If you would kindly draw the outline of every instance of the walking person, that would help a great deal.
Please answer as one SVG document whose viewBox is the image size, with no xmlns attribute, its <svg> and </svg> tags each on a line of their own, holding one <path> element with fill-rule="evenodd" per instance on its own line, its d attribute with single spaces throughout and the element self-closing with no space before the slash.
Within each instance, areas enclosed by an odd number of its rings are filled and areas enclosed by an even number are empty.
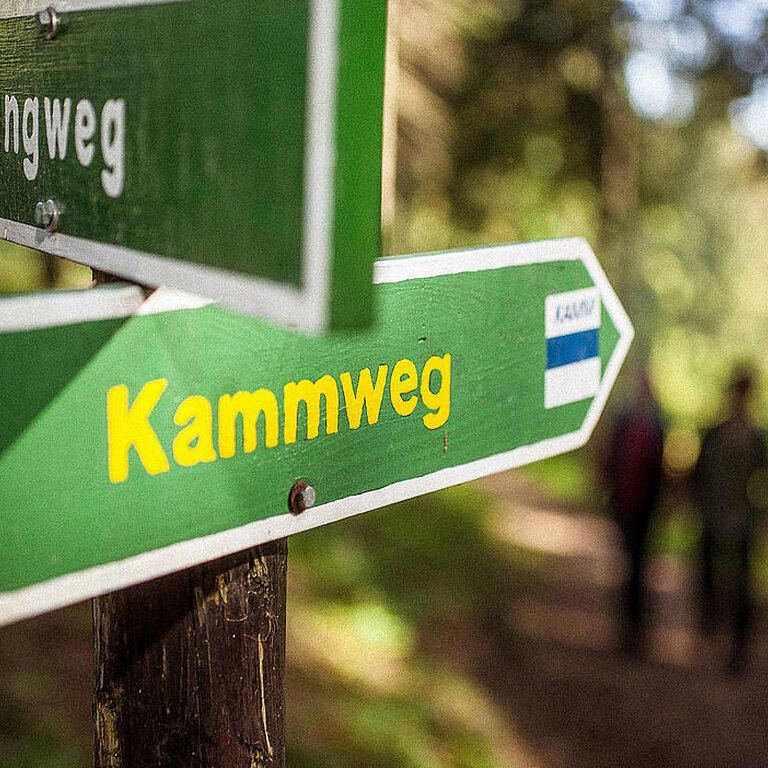
<svg viewBox="0 0 768 768">
<path fill-rule="evenodd" d="M 633 655 L 641 648 L 645 632 L 646 610 L 646 595 L 643 581 L 647 552 L 648 531 L 661 484 L 664 432 L 658 406 L 654 397 L 648 375 L 644 372 L 638 378 L 630 405 L 616 420 L 611 437 L 606 472 L 610 493 L 610 512 L 620 530 L 628 567 L 628 573 L 622 595 L 621 613 L 623 618 L 621 643 L 623 652 Z"/>
<path fill-rule="evenodd" d="M 715 631 L 719 619 L 726 619 L 730 635 L 729 672 L 740 673 L 746 665 L 748 645 L 754 609 L 750 568 L 750 556 L 756 532 L 756 510 L 749 490 L 766 464 L 766 440 L 754 423 L 750 413 L 750 402 L 754 387 L 753 374 L 745 369 L 734 372 L 729 389 L 729 414 L 726 420 L 706 433 L 693 477 L 695 498 L 701 514 L 703 525 L 700 556 L 701 576 L 701 619 L 703 632 L 709 636 Z"/>
</svg>

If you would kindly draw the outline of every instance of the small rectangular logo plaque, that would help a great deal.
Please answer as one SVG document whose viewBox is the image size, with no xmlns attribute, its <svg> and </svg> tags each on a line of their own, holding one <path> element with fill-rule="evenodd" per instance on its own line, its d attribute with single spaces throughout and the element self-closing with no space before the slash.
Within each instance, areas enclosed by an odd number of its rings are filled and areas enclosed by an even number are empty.
<svg viewBox="0 0 768 768">
<path fill-rule="evenodd" d="M 601 303 L 599 290 L 591 288 L 548 296 L 546 300 L 546 333 L 547 356 L 545 379 L 545 407 L 549 409 L 575 402 L 594 396 L 600 388 L 601 364 L 599 353 L 599 336 L 601 321 Z"/>
</svg>

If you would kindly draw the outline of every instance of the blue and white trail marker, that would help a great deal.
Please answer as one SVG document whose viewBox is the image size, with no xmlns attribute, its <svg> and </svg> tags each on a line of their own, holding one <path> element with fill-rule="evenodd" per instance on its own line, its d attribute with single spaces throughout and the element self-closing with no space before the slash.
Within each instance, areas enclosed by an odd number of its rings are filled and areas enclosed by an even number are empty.
<svg viewBox="0 0 768 768">
<path fill-rule="evenodd" d="M 545 327 L 547 350 L 547 361 L 545 377 L 545 405 L 547 409 L 586 399 L 595 396 L 600 389 L 601 373 L 601 363 L 599 353 L 599 339 L 601 320 L 601 299 L 599 289 L 595 287 L 586 289 L 551 295 L 546 298 L 545 310 L 546 314 Z"/>
</svg>

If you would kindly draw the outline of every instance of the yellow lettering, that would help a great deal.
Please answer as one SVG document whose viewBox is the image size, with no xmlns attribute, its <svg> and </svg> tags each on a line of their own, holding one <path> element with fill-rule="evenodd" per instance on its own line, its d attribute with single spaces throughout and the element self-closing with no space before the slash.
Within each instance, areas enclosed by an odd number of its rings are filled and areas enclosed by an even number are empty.
<svg viewBox="0 0 768 768">
<path fill-rule="evenodd" d="M 415 364 L 406 358 L 397 362 L 393 369 L 390 384 L 390 395 L 393 408 L 400 416 L 407 416 L 411 414 L 417 405 L 418 397 L 414 395 L 406 399 L 401 396 L 413 391 L 418 387 L 418 373 Z"/>
<path fill-rule="evenodd" d="M 179 426 L 187 425 L 177 435 L 173 443 L 173 455 L 176 462 L 183 466 L 193 466 L 201 462 L 212 462 L 217 458 L 213 447 L 212 426 L 212 410 L 211 405 L 207 399 L 201 396 L 192 396 L 187 398 L 179 405 L 174 416 L 174 423 Z"/>
<path fill-rule="evenodd" d="M 214 416 L 211 402 L 201 395 L 189 396 L 181 402 L 173 416 L 174 424 L 181 428 L 173 439 L 172 454 L 177 464 L 187 467 L 235 456 L 238 446 L 238 427 L 242 425 L 242 452 L 253 453 L 259 444 L 271 449 L 278 445 L 280 436 L 280 403 L 273 390 L 261 388 L 252 392 L 244 391 L 221 395 L 218 400 L 216 446 L 214 442 Z M 297 441 L 299 415 L 303 402 L 306 415 L 306 440 L 318 438 L 323 411 L 326 435 L 336 434 L 339 428 L 340 395 L 343 395 L 348 425 L 351 430 L 360 429 L 364 412 L 369 425 L 378 424 L 390 369 L 387 364 L 379 364 L 374 378 L 370 367 L 360 370 L 355 384 L 352 371 L 342 372 L 337 379 L 330 375 L 323 375 L 315 381 L 307 380 L 288 382 L 283 388 L 283 440 L 286 445 Z M 147 382 L 130 405 L 127 385 L 113 386 L 107 393 L 108 472 L 111 483 L 121 483 L 128 479 L 131 447 L 135 450 L 146 472 L 153 475 L 169 471 L 169 460 L 149 420 L 168 385 L 168 380 L 163 378 Z M 415 364 L 409 359 L 401 359 L 392 366 L 389 382 L 391 404 L 397 415 L 408 416 L 415 412 L 420 396 L 428 412 L 421 416 L 425 427 L 432 430 L 442 427 L 449 419 L 451 404 L 451 354 L 430 357 L 423 366 L 420 377 Z"/>
<path fill-rule="evenodd" d="M 236 448 L 236 425 L 238 415 L 242 416 L 243 430 L 243 452 L 248 453 L 253 452 L 257 445 L 257 421 L 260 415 L 264 413 L 264 443 L 266 447 L 274 447 L 278 444 L 279 430 L 279 418 L 277 398 L 269 389 L 260 389 L 252 393 L 240 391 L 231 396 L 226 394 L 220 397 L 218 411 L 218 445 L 220 458 L 229 458 L 234 456 Z"/>
<path fill-rule="evenodd" d="M 428 359 L 423 369 L 421 379 L 421 393 L 422 399 L 427 408 L 435 412 L 423 415 L 423 423 L 429 429 L 437 429 L 445 424 L 450 414 L 450 393 L 451 355 L 447 354 L 443 357 L 433 356 Z M 432 372 L 440 373 L 441 380 L 438 392 L 433 392 L 429 386 Z"/>
<path fill-rule="evenodd" d="M 157 437 L 148 420 L 168 384 L 167 379 L 158 379 L 145 384 L 135 399 L 132 406 L 128 408 L 128 388 L 123 384 L 111 388 L 107 394 L 108 460 L 109 479 L 112 483 L 118 483 L 126 481 L 129 471 L 129 449 L 134 447 L 147 473 L 151 475 L 159 474 L 169 470 L 168 460 Z"/>
<path fill-rule="evenodd" d="M 329 375 L 325 375 L 313 383 L 307 380 L 287 383 L 284 387 L 284 443 L 289 444 L 295 442 L 297 434 L 298 412 L 299 403 L 304 400 L 307 410 L 307 439 L 312 439 L 318 436 L 320 416 L 320 397 L 324 396 L 326 407 L 326 434 L 332 434 L 338 432 L 339 408 L 338 388 L 335 379 Z"/>
<path fill-rule="evenodd" d="M 372 381 L 371 371 L 367 367 L 360 372 L 356 393 L 353 387 L 350 372 L 340 374 L 347 416 L 350 428 L 355 429 L 359 428 L 361 422 L 363 406 L 365 403 L 368 424 L 374 424 L 378 421 L 382 402 L 388 369 L 388 365 L 379 365 L 375 387 Z"/>
</svg>

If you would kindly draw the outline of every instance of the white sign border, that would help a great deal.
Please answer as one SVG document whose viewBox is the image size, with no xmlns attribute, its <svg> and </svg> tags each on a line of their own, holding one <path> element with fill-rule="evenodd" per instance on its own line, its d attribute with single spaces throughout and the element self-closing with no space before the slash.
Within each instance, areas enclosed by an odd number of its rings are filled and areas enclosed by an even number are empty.
<svg viewBox="0 0 768 768">
<path fill-rule="evenodd" d="M 0 593 L 0 625 L 27 618 L 109 592 L 124 588 L 255 546 L 405 500 L 553 456 L 583 446 L 590 437 L 628 351 L 635 331 L 587 242 L 579 238 L 378 260 L 375 264 L 374 282 L 378 284 L 400 282 L 412 279 L 548 262 L 582 260 L 620 336 L 605 371 L 600 389 L 589 409 L 584 422 L 578 431 L 461 465 L 314 507 L 297 516 L 286 513 L 214 534 L 178 543 L 10 592 Z M 138 315 L 198 307 L 208 302 L 197 297 L 159 288 L 142 306 Z"/>
<path fill-rule="evenodd" d="M 341 0 L 310 0 L 311 13 L 307 60 L 307 100 L 302 225 L 301 288 L 168 257 L 46 230 L 0 217 L 0 229 L 5 240 L 84 264 L 108 273 L 114 273 L 118 264 L 120 276 L 143 285 L 171 285 L 190 292 L 202 293 L 230 308 L 311 333 L 321 332 L 328 327 L 331 296 L 330 280 L 333 260 L 335 214 L 336 132 Z M 177 2 L 195 2 L 200 0 L 63 0 L 54 5 L 61 12 Z M 0 0 L 0 18 L 32 15 L 46 6 L 26 0 Z"/>
</svg>

